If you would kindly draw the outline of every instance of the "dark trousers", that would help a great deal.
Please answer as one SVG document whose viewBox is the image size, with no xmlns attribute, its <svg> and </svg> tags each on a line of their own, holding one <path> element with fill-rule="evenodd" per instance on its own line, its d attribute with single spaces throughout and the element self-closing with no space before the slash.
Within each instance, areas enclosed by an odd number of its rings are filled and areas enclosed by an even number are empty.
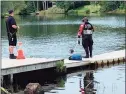
<svg viewBox="0 0 126 94">
<path fill-rule="evenodd" d="M 82 44 L 86 54 L 86 57 L 89 57 L 89 53 L 91 58 L 92 57 L 93 43 L 92 35 L 84 35 L 82 38 Z"/>
<path fill-rule="evenodd" d="M 9 44 L 9 46 L 16 46 L 17 44 L 17 38 L 16 34 L 11 35 L 10 33 L 7 33 Z"/>
</svg>

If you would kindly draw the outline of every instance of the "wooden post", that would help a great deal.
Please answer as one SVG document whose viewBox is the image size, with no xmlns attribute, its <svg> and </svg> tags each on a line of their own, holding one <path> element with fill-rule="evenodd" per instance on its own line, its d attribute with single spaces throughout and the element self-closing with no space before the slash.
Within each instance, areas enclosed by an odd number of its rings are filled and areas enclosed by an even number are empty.
<svg viewBox="0 0 126 94">
<path fill-rule="evenodd" d="M 125 58 L 123 56 L 123 65 L 125 62 Z"/>
<path fill-rule="evenodd" d="M 109 61 L 107 59 L 107 65 L 109 68 Z"/>
<path fill-rule="evenodd" d="M 104 63 L 102 59 L 101 65 L 102 69 L 104 67 Z"/>
<path fill-rule="evenodd" d="M 120 61 L 119 57 L 118 60 L 118 66 L 120 62 Z"/>
<path fill-rule="evenodd" d="M 99 68 L 98 67 L 98 62 L 96 60 L 95 65 L 95 69 Z"/>
<path fill-rule="evenodd" d="M 3 76 L 1 76 L 1 86 L 3 86 L 4 82 L 3 83 L 3 79 L 4 81 Z"/>
<path fill-rule="evenodd" d="M 115 63 L 114 59 L 113 58 L 112 64 L 113 62 L 113 67 Z"/>
<path fill-rule="evenodd" d="M 10 81 L 10 89 L 12 93 L 13 91 L 13 74 L 11 74 L 9 75 Z"/>
</svg>

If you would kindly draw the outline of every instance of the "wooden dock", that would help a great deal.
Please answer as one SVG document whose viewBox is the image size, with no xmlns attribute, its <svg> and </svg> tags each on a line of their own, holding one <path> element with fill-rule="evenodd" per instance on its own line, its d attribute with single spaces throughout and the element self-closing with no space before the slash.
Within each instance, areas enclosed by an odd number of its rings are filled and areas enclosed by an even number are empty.
<svg viewBox="0 0 126 94">
<path fill-rule="evenodd" d="M 81 61 L 77 61 L 65 59 L 56 59 L 50 58 L 51 59 L 43 58 L 30 58 L 19 60 L 14 60 L 10 59 L 12 60 L 6 58 L 2 59 L 2 68 L 1 72 L 2 71 L 1 75 L 3 76 L 4 75 L 14 74 L 17 73 L 30 71 L 42 69 L 56 67 L 56 63 L 60 61 L 63 61 L 64 60 L 64 66 L 65 64 L 66 68 L 69 68 L 81 66 L 88 65 L 92 63 L 102 63 L 100 62 L 105 63 L 110 62 L 110 63 L 114 61 L 114 62 L 121 61 L 125 61 L 125 50 L 118 50 L 120 51 L 115 51 L 111 52 L 98 55 L 96 55 L 92 58 L 85 58 Z"/>
<path fill-rule="evenodd" d="M 2 66 L 1 73 L 2 79 L 3 81 L 3 76 L 7 75 L 11 75 L 10 76 L 11 81 L 13 78 L 13 74 L 17 74 L 19 73 L 31 71 L 50 68 L 56 67 L 56 64 L 61 61 L 64 61 L 64 67 L 65 65 L 67 69 L 70 68 L 78 67 L 83 66 L 94 64 L 98 66 L 100 63 L 101 65 L 104 64 L 115 63 L 126 62 L 125 59 L 125 50 L 118 50 L 120 51 L 115 51 L 111 52 L 98 55 L 93 56 L 93 58 L 86 58 L 85 60 L 85 58 L 81 61 L 76 61 L 65 59 L 59 59 L 49 58 L 51 59 L 43 58 L 30 58 L 19 60 L 12 60 L 5 58 L 2 59 Z"/>
<path fill-rule="evenodd" d="M 12 59 L 14 60 L 10 59 L 12 60 L 5 58 L 3 59 L 2 60 L 2 71 L 1 69 L 2 73 L 1 74 L 2 76 L 12 74 L 19 73 L 23 72 L 32 71 L 36 70 L 49 68 L 56 67 L 56 63 L 60 61 L 63 61 L 63 59 L 57 59 L 49 58 L 51 59 L 43 58 L 34 58 L 20 59 Z"/>
<path fill-rule="evenodd" d="M 93 56 L 93 58 L 83 58 L 83 60 L 81 61 L 75 61 L 66 59 L 64 60 L 65 64 L 66 67 L 69 68 L 83 66 L 91 64 L 102 64 L 100 65 L 104 64 L 115 63 L 126 62 L 125 59 L 125 50 L 118 50 L 120 51 L 115 51 L 111 52 L 98 55 Z"/>
</svg>

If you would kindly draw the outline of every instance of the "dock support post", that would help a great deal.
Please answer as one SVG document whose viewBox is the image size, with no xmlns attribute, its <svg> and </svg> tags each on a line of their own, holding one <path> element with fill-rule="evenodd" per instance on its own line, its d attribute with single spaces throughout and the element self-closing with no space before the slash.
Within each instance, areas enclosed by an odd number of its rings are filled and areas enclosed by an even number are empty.
<svg viewBox="0 0 126 94">
<path fill-rule="evenodd" d="M 102 69 L 104 67 L 104 63 L 102 59 L 101 65 Z"/>
<path fill-rule="evenodd" d="M 113 58 L 112 64 L 113 62 L 113 67 L 115 63 L 114 59 Z"/>
<path fill-rule="evenodd" d="M 109 61 L 107 59 L 107 65 L 109 68 Z"/>
<path fill-rule="evenodd" d="M 4 79 L 2 75 L 1 78 L 1 85 L 2 87 L 4 83 L 3 80 Z"/>
<path fill-rule="evenodd" d="M 118 66 L 120 62 L 119 58 L 118 57 Z"/>
<path fill-rule="evenodd" d="M 10 89 L 12 93 L 13 91 L 13 74 L 11 74 L 9 75 L 10 81 Z"/>
<path fill-rule="evenodd" d="M 99 68 L 98 67 L 98 62 L 96 60 L 95 65 L 95 69 Z"/>
<path fill-rule="evenodd" d="M 125 62 L 125 58 L 123 56 L 123 65 Z"/>
</svg>

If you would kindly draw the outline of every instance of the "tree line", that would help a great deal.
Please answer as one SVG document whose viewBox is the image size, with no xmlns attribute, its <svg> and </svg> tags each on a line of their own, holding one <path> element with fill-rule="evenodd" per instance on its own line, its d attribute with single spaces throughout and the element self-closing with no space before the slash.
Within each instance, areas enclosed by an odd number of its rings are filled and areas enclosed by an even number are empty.
<svg viewBox="0 0 126 94">
<path fill-rule="evenodd" d="M 46 5 L 44 4 L 44 1 L 1 1 L 1 14 L 3 14 L 7 13 L 8 10 L 12 9 L 14 10 L 16 14 L 24 15 L 36 12 L 36 11 L 40 11 L 46 9 L 47 9 L 47 7 L 48 5 L 48 7 L 52 7 L 52 2 L 55 3 L 56 6 L 65 10 L 65 12 L 66 14 L 69 10 L 78 8 L 79 7 L 87 5 L 100 5 L 101 7 L 100 12 L 106 12 L 114 10 L 119 8 L 120 9 L 125 9 L 125 1 L 51 1 L 53 2 L 49 1 L 46 1 Z M 44 9 L 45 5 L 46 7 L 46 8 L 45 7 Z"/>
</svg>

